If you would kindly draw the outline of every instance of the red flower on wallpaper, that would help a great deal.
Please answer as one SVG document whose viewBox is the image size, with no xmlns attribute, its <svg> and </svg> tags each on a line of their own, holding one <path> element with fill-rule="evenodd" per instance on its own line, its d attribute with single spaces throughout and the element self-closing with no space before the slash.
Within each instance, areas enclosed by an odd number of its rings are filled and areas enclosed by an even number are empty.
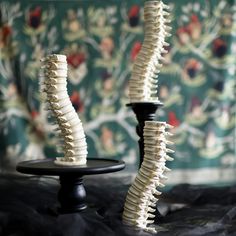
<svg viewBox="0 0 236 236">
<path fill-rule="evenodd" d="M 197 15 L 193 14 L 190 18 L 190 21 L 188 25 L 187 26 L 188 31 L 190 35 L 193 40 L 199 39 L 202 31 L 202 26 Z"/>
<path fill-rule="evenodd" d="M 0 29 L 0 48 L 6 46 L 8 44 L 10 37 L 12 34 L 12 28 L 8 25 L 7 24 L 3 25 Z"/>
<path fill-rule="evenodd" d="M 178 27 L 177 33 L 176 33 L 178 37 L 180 43 L 184 45 L 185 44 L 189 42 L 190 38 L 188 30 L 188 28 L 184 26 L 179 28 Z"/>
<path fill-rule="evenodd" d="M 200 38 L 202 31 L 202 25 L 197 15 L 194 14 L 192 15 L 191 16 L 188 24 L 177 29 L 177 35 L 180 43 L 184 45 L 185 44 L 189 42 L 191 40 L 196 40 Z"/>
<path fill-rule="evenodd" d="M 201 106 L 201 102 L 199 98 L 195 96 L 194 95 L 191 99 L 191 102 L 190 111 L 193 112 L 194 108 L 199 107 Z"/>
<path fill-rule="evenodd" d="M 114 40 L 110 37 L 106 37 L 102 39 L 100 45 L 99 45 L 101 52 L 103 58 L 106 59 L 111 59 L 112 54 L 115 47 L 114 42 Z"/>
<path fill-rule="evenodd" d="M 40 114 L 38 111 L 34 110 L 32 110 L 30 114 L 32 118 L 32 122 L 33 120 L 32 124 L 31 131 L 37 135 L 37 137 L 43 140 L 45 137 L 45 133 L 42 125 L 39 121 L 38 119 Z"/>
<path fill-rule="evenodd" d="M 133 62 L 136 58 L 136 57 L 141 49 L 142 45 L 141 42 L 137 41 L 138 42 L 135 42 L 131 50 L 131 54 L 130 57 L 131 55 L 131 59 Z"/>
<path fill-rule="evenodd" d="M 172 125 L 172 126 L 176 127 L 180 125 L 180 122 L 177 118 L 175 113 L 171 111 L 171 112 L 168 113 L 168 124 Z"/>
<path fill-rule="evenodd" d="M 82 112 L 84 108 L 84 106 L 80 98 L 80 96 L 78 92 L 77 91 L 73 91 L 72 96 L 71 94 L 70 99 L 74 108 L 76 111 L 77 112 Z"/>
<path fill-rule="evenodd" d="M 170 45 L 168 46 L 164 46 L 164 50 L 168 52 L 167 53 L 163 53 L 161 54 L 163 58 L 163 62 L 162 60 L 163 65 L 167 65 L 166 66 L 171 64 L 172 60 L 171 50 L 171 46 Z"/>
<path fill-rule="evenodd" d="M 196 77 L 197 74 L 200 69 L 201 69 L 202 65 L 200 62 L 195 59 L 191 58 L 192 59 L 189 59 L 186 63 L 184 67 L 184 69 L 191 80 L 192 79 L 195 77 Z"/>
<path fill-rule="evenodd" d="M 75 52 L 77 53 L 73 53 L 67 56 L 67 63 L 74 68 L 78 68 L 84 61 L 85 63 L 86 58 L 85 54 L 81 52 Z"/>
<path fill-rule="evenodd" d="M 131 27 L 135 27 L 138 26 L 139 22 L 139 18 L 140 8 L 138 5 L 133 5 L 130 9 L 128 14 L 129 24 Z"/>
<path fill-rule="evenodd" d="M 110 130 L 110 129 L 106 127 L 102 127 L 101 141 L 103 146 L 105 150 L 109 151 L 110 150 L 114 150 L 114 136 L 112 130 Z"/>
<path fill-rule="evenodd" d="M 103 84 L 102 83 L 103 92 L 104 94 L 112 92 L 114 87 L 114 82 L 112 78 L 112 74 L 107 71 L 104 71 L 101 75 L 102 80 Z"/>
<path fill-rule="evenodd" d="M 218 39 L 213 40 L 212 46 L 212 50 L 214 55 L 215 56 L 219 58 L 221 58 L 225 56 L 227 52 L 227 46 L 226 42 L 222 39 L 220 38 L 216 38 Z"/>
<path fill-rule="evenodd" d="M 38 117 L 39 116 L 39 112 L 35 111 L 36 110 L 32 110 L 31 113 L 31 117 L 34 119 Z"/>
<path fill-rule="evenodd" d="M 28 25 L 33 28 L 35 29 L 39 28 L 39 27 L 41 24 L 42 10 L 40 6 L 37 6 L 36 8 L 30 11 L 29 12 L 28 21 Z"/>
</svg>

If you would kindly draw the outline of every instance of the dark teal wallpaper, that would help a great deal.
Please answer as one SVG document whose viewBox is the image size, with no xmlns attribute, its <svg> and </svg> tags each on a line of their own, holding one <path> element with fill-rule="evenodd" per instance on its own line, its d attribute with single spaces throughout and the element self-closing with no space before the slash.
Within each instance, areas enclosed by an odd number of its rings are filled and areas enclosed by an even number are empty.
<svg viewBox="0 0 236 236">
<path fill-rule="evenodd" d="M 67 54 L 69 67 L 68 88 L 72 103 L 83 122 L 87 138 L 90 157 L 112 158 L 125 160 L 127 165 L 126 172 L 133 172 L 137 170 L 138 147 L 135 129 L 136 121 L 133 112 L 126 107 L 129 77 L 133 62 L 140 49 L 143 37 L 143 1 L 139 0 L 51 1 L 10 1 L 0 0 L 0 135 L 1 165 L 2 169 L 14 166 L 18 161 L 50 157 L 56 157 L 56 143 L 55 132 L 40 101 L 38 78 L 40 59 L 50 53 Z M 175 159 L 170 165 L 173 170 L 169 175 L 169 183 L 187 182 L 198 183 L 231 183 L 236 180 L 235 165 L 236 161 L 235 138 L 236 134 L 235 103 L 236 51 L 236 1 L 219 1 L 209 0 L 193 1 L 181 0 L 179 1 L 164 1 L 172 6 L 172 37 L 169 38 L 170 46 L 166 48 L 169 52 L 165 57 L 165 61 L 159 76 L 159 98 L 165 105 L 157 114 L 160 120 L 164 120 L 174 125 Z"/>
</svg>

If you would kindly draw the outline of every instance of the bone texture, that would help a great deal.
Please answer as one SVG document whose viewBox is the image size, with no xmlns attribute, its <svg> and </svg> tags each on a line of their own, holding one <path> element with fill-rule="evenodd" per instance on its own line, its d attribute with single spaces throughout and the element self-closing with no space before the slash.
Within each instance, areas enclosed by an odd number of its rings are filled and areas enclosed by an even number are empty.
<svg viewBox="0 0 236 236">
<path fill-rule="evenodd" d="M 163 48 L 169 44 L 165 41 L 166 37 L 170 36 L 169 32 L 172 28 L 167 25 L 170 21 L 168 19 L 169 14 L 166 10 L 170 8 L 161 1 L 146 1 L 144 8 L 145 34 L 144 41 L 142 47 L 135 60 L 132 71 L 131 78 L 129 82 L 129 98 L 131 103 L 140 102 L 159 102 L 159 99 L 157 95 L 158 90 L 158 84 L 157 76 L 162 65 L 164 59 L 162 55 L 168 52 Z"/>
<path fill-rule="evenodd" d="M 146 121 L 144 128 L 144 145 L 145 149 L 143 162 L 135 179 L 133 183 L 129 189 L 127 194 L 124 206 L 123 216 L 122 217 L 125 224 L 139 228 L 149 232 L 155 232 L 155 228 L 149 226 L 154 222 L 153 218 L 155 217 L 156 204 L 158 200 L 158 196 L 162 193 L 156 189 L 158 187 L 162 187 L 165 185 L 161 182 L 166 179 L 165 172 L 170 171 L 165 165 L 167 160 L 170 160 L 170 158 L 167 154 L 167 152 L 173 153 L 173 151 L 167 147 L 167 144 L 173 144 L 166 139 L 171 135 L 165 130 L 171 128 L 171 126 L 164 122 L 154 121 Z"/>
<path fill-rule="evenodd" d="M 65 166 L 82 165 L 86 164 L 87 158 L 87 146 L 86 139 L 81 121 L 75 110 L 72 105 L 67 90 L 67 63 L 65 55 L 52 54 L 42 59 L 42 64 L 41 69 L 39 74 L 40 78 L 40 89 L 43 94 L 43 98 L 45 109 L 48 110 L 52 117 L 54 117 L 56 121 L 57 127 L 55 131 L 62 139 L 62 145 L 58 149 L 62 150 L 63 155 L 65 156 L 56 158 L 55 164 Z"/>
</svg>

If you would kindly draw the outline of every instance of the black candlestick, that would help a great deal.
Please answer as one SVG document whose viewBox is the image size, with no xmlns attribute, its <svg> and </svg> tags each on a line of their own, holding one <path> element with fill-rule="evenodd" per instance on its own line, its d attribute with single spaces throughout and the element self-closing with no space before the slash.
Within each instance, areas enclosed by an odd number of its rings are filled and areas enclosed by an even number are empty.
<svg viewBox="0 0 236 236">
<path fill-rule="evenodd" d="M 140 167 L 143 161 L 144 153 L 144 142 L 143 131 L 145 123 L 145 121 L 151 121 L 155 120 L 156 116 L 156 112 L 159 107 L 162 106 L 163 106 L 163 104 L 159 102 L 139 102 L 135 103 L 131 103 L 126 105 L 129 107 L 131 107 L 135 114 L 138 122 L 138 124 L 136 127 L 136 131 L 138 135 L 140 138 L 138 142 L 139 142 L 140 160 L 139 167 Z"/>
<path fill-rule="evenodd" d="M 81 177 L 75 176 L 71 176 L 61 175 L 60 178 L 60 183 L 61 187 L 58 193 L 58 201 L 60 202 L 61 208 L 59 208 L 59 212 L 64 213 L 69 213 L 74 212 L 81 211 L 87 208 L 86 201 L 86 193 L 85 189 L 83 185 L 83 179 L 81 175 Z"/>
<path fill-rule="evenodd" d="M 86 201 L 86 192 L 83 183 L 83 176 L 86 175 L 101 174 L 115 172 L 123 169 L 125 166 L 124 162 L 115 160 L 107 159 L 94 158 L 92 159 L 87 159 L 86 165 L 76 166 L 60 166 L 55 164 L 53 159 L 49 159 L 29 161 L 22 162 L 18 164 L 16 170 L 22 173 L 37 175 L 42 175 L 59 176 L 60 182 L 61 187 L 58 193 L 58 200 L 60 204 L 59 213 L 69 213 L 78 212 L 83 210 L 87 208 Z"/>
</svg>

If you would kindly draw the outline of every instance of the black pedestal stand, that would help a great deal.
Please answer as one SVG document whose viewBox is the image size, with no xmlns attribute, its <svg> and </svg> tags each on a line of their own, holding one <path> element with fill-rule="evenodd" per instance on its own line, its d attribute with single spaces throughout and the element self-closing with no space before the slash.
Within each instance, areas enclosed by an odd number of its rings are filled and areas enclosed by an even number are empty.
<svg viewBox="0 0 236 236">
<path fill-rule="evenodd" d="M 109 173 L 118 171 L 123 169 L 125 166 L 124 162 L 120 161 L 104 159 L 97 159 L 88 159 L 86 165 L 80 166 L 60 166 L 55 164 L 53 159 L 38 160 L 22 162 L 18 164 L 16 170 L 22 173 L 37 175 L 42 175 L 59 176 L 61 185 L 60 189 L 58 193 L 58 200 L 60 204 L 59 213 L 63 214 L 68 213 L 78 212 L 83 210 L 87 208 L 86 201 L 86 192 L 83 183 L 83 175 L 91 175 Z"/>
<path fill-rule="evenodd" d="M 145 121 L 151 121 L 155 120 L 156 114 L 157 109 L 161 106 L 163 106 L 163 104 L 159 102 L 138 102 L 136 103 L 131 103 L 126 105 L 129 107 L 131 107 L 135 114 L 138 121 L 138 125 L 136 127 L 136 131 L 138 135 L 140 138 L 138 142 L 139 142 L 140 159 L 139 168 L 141 165 L 143 160 L 144 152 L 144 145 L 143 130 L 145 123 Z"/>
</svg>

